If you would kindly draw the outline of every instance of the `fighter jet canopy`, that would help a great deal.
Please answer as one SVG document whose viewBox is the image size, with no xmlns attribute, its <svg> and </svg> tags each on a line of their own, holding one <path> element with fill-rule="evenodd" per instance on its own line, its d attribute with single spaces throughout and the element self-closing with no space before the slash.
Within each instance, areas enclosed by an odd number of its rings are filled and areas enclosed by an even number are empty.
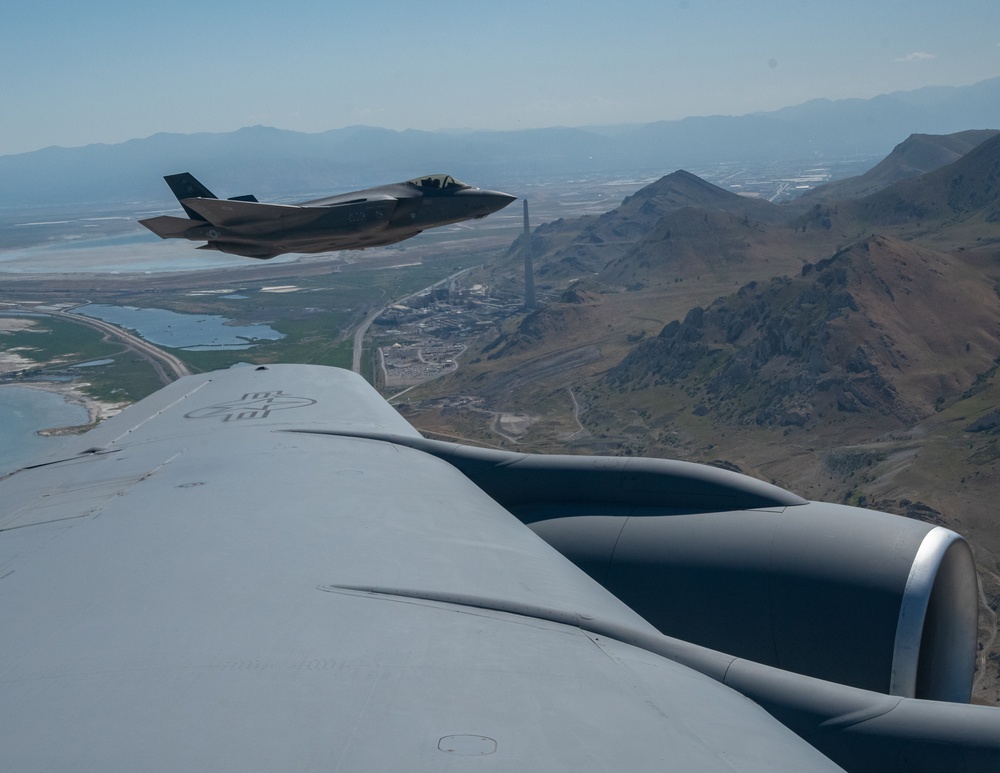
<svg viewBox="0 0 1000 773">
<path fill-rule="evenodd" d="M 408 182 L 423 189 L 450 189 L 467 188 L 471 186 L 455 179 L 451 175 L 440 174 L 411 179 Z"/>
</svg>

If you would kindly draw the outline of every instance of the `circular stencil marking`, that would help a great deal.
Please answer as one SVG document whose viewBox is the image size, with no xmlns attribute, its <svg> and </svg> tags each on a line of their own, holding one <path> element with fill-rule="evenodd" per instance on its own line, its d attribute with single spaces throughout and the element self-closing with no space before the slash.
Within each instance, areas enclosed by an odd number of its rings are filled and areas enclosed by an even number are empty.
<svg viewBox="0 0 1000 773">
<path fill-rule="evenodd" d="M 274 411 L 306 407 L 315 404 L 317 400 L 284 394 L 280 389 L 276 391 L 248 393 L 236 400 L 197 409 L 185 414 L 185 418 L 195 419 L 208 418 L 220 419 L 225 421 L 267 418 Z"/>
<path fill-rule="evenodd" d="M 452 753 L 463 756 L 483 756 L 495 753 L 497 749 L 497 743 L 493 738 L 475 735 L 453 735 L 443 737 L 439 740 L 438 749 L 443 752 Z"/>
</svg>

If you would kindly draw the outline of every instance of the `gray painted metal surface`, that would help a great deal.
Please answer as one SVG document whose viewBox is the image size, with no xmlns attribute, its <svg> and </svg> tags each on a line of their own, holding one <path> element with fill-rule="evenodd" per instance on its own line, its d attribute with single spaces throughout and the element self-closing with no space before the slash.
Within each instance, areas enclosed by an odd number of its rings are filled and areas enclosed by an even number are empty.
<svg viewBox="0 0 1000 773">
<path fill-rule="evenodd" d="M 902 699 L 803 677 L 667 637 L 535 534 L 445 458 L 420 448 L 422 438 L 361 379 L 350 372 L 313 366 L 266 366 L 185 377 L 64 447 L 45 462 L 0 480 L 0 755 L 10 770 L 315 770 L 354 771 L 523 770 L 832 771 L 885 769 L 921 748 L 913 733 L 937 726 L 931 742 L 946 764 L 998 760 L 997 710 Z"/>
<path fill-rule="evenodd" d="M 787 670 L 901 696 L 968 702 L 974 670 L 978 612 L 975 567 L 968 545 L 951 531 L 887 514 L 816 502 L 780 509 L 668 514 L 638 512 L 532 520 L 531 527 L 664 633 Z"/>
<path fill-rule="evenodd" d="M 783 669 L 900 696 L 968 702 L 974 673 L 978 606 L 975 566 L 969 545 L 951 530 L 870 510 L 805 500 L 770 484 L 715 467 L 662 459 L 543 455 L 477 448 L 411 436 L 368 433 L 367 437 L 418 449 L 448 461 L 538 534 L 666 634 Z"/>
</svg>

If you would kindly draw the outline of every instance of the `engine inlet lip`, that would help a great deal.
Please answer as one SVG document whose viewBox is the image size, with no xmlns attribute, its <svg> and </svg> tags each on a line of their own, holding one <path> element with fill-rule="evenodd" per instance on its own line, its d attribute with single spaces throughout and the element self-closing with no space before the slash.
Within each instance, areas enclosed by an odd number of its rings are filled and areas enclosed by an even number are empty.
<svg viewBox="0 0 1000 773">
<path fill-rule="evenodd" d="M 891 695 L 957 702 L 969 702 L 974 672 L 978 614 L 975 562 L 968 544 L 959 534 L 938 525 L 925 535 L 911 565 L 900 606 L 894 645 L 889 691 Z M 922 652 L 927 657 L 927 652 L 934 652 L 933 664 L 921 661 Z M 924 674 L 921 669 L 932 668 L 937 672 L 933 675 Z"/>
</svg>

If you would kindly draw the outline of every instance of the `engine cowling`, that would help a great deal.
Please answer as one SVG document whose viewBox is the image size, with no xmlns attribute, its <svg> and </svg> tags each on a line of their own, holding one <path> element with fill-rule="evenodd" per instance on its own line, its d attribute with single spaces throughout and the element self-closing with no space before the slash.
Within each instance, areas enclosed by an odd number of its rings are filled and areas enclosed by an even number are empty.
<svg viewBox="0 0 1000 773">
<path fill-rule="evenodd" d="M 582 515 L 565 509 L 555 517 L 542 517 L 545 507 L 520 508 L 518 514 L 540 535 L 667 635 L 790 671 L 893 695 L 965 702 L 969 700 L 974 669 L 978 609 L 974 560 L 966 541 L 947 529 L 869 510 L 814 502 L 770 510 L 655 514 L 642 513 Z"/>
<path fill-rule="evenodd" d="M 899 696 L 959 702 L 969 701 L 974 673 L 978 617 L 977 574 L 970 547 L 960 536 L 945 528 L 871 510 L 808 501 L 782 489 L 741 474 L 704 465 L 660 459 L 522 454 L 413 437 L 367 432 L 364 436 L 414 447 L 447 461 L 666 635 L 763 664 L 833 682 Z"/>
</svg>

